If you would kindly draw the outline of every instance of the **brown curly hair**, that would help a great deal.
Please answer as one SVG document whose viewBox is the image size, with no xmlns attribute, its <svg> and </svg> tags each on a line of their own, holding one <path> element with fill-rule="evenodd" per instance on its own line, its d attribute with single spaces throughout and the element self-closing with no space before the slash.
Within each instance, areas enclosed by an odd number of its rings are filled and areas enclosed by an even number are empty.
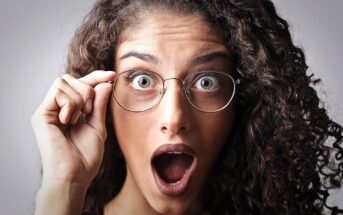
<svg viewBox="0 0 343 215">
<path fill-rule="evenodd" d="M 343 130 L 341 126 L 329 118 L 313 87 L 319 80 L 306 73 L 307 67 L 303 50 L 293 44 L 287 22 L 278 15 L 272 2 L 268 0 L 141 0 L 98 0 L 76 33 L 70 47 L 66 72 L 78 77 L 84 76 L 94 70 L 114 70 L 114 49 L 120 40 L 121 33 L 129 26 L 138 21 L 140 11 L 159 7 L 169 9 L 179 13 L 190 13 L 199 15 L 211 26 L 224 36 L 226 45 L 232 50 L 236 74 L 241 80 L 236 98 L 239 112 L 233 129 L 203 189 L 203 214 L 321 214 L 328 209 L 333 214 L 343 213 L 342 209 L 327 205 L 329 190 L 341 187 L 343 175 L 343 155 L 342 142 Z M 105 204 L 119 192 L 126 175 L 125 162 L 116 139 L 109 111 L 106 120 L 108 135 L 103 163 L 98 174 L 88 189 L 82 214 L 102 214 Z"/>
</svg>

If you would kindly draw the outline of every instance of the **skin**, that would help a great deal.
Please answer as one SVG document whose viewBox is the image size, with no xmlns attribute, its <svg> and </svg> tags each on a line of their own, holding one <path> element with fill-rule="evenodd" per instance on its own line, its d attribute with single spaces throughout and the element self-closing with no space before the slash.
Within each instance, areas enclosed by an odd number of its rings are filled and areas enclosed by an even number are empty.
<svg viewBox="0 0 343 215">
<path fill-rule="evenodd" d="M 105 119 L 107 103 L 110 102 L 114 125 L 116 134 L 127 163 L 127 177 L 120 193 L 105 206 L 105 214 L 199 214 L 198 199 L 209 171 L 228 136 L 234 120 L 235 108 L 234 101 L 223 111 L 209 114 L 198 111 L 191 106 L 181 92 L 179 81 L 171 80 L 166 82 L 167 90 L 160 104 L 153 109 L 139 114 L 126 111 L 118 106 L 111 95 L 112 85 L 107 82 L 116 78 L 116 73 L 109 71 L 94 71 L 78 80 L 67 73 L 54 81 L 43 101 L 32 115 L 31 122 L 41 157 L 43 169 L 42 183 L 36 197 L 35 214 L 59 214 L 70 215 L 81 214 L 87 189 L 98 172 L 104 153 L 104 143 L 107 137 Z M 156 72 L 167 78 L 173 77 L 182 78 L 190 72 L 212 69 L 230 72 L 230 60 L 221 55 L 196 64 L 191 64 L 195 58 L 215 52 L 221 52 L 228 56 L 230 52 L 215 31 L 207 26 L 197 15 L 182 15 L 167 11 L 155 11 L 142 17 L 144 21 L 139 25 L 127 30 L 123 35 L 115 51 L 115 69 L 117 73 L 137 67 Z M 171 198 L 163 195 L 157 188 L 152 175 L 150 162 L 152 154 L 157 148 L 166 143 L 183 143 L 193 148 L 199 161 L 188 190 L 182 195 Z M 153 55 L 159 59 L 159 63 L 147 62 L 136 57 L 119 58 L 131 51 L 142 52 Z M 81 112 L 85 117 L 80 121 Z"/>
<path fill-rule="evenodd" d="M 83 204 L 86 192 L 92 180 L 98 171 L 102 160 L 104 149 L 104 142 L 106 138 L 105 120 L 106 106 L 111 90 L 111 85 L 107 81 L 112 80 L 115 76 L 115 72 L 95 71 L 80 79 L 76 79 L 70 75 L 66 74 L 54 81 L 43 101 L 31 117 L 31 122 L 41 157 L 43 169 L 42 183 L 36 197 L 35 215 L 44 214 L 65 214 L 81 214 Z M 77 122 L 81 112 L 88 115 L 86 122 Z"/>
<path fill-rule="evenodd" d="M 203 113 L 192 107 L 182 93 L 179 80 L 167 80 L 166 85 L 167 91 L 159 105 L 150 110 L 140 113 L 134 113 L 125 110 L 118 105 L 112 96 L 110 100 L 115 132 L 127 163 L 127 176 L 123 187 L 117 197 L 107 204 L 104 214 L 188 214 L 197 213 L 199 196 L 209 171 L 223 145 L 227 139 L 234 120 L 235 108 L 235 102 L 231 103 L 229 107 L 217 113 Z M 115 49 L 115 71 L 119 73 L 132 69 L 143 69 L 159 73 L 165 78 L 177 77 L 183 79 L 187 73 L 212 69 L 232 73 L 230 59 L 220 56 L 203 63 L 192 64 L 192 59 L 215 52 L 220 52 L 230 56 L 230 51 L 224 44 L 220 36 L 212 29 L 197 15 L 182 15 L 169 11 L 155 11 L 141 17 L 143 21 L 137 26 L 127 29 L 121 37 L 121 42 Z M 184 143 L 191 147 L 196 153 L 198 160 L 198 164 L 189 188 L 182 196 L 172 197 L 166 196 L 159 191 L 155 183 L 151 169 L 151 158 L 154 151 L 164 143 Z M 158 61 L 150 61 L 136 56 L 132 56 L 121 59 L 121 57 L 130 52 L 135 52 L 153 55 Z"/>
</svg>

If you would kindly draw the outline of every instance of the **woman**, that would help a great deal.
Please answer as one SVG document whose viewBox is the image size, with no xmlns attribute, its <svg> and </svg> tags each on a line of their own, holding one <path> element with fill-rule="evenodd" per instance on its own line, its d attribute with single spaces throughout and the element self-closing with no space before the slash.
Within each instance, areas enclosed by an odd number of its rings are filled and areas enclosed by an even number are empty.
<svg viewBox="0 0 343 215">
<path fill-rule="evenodd" d="M 99 0 L 77 32 L 71 46 L 66 74 L 54 82 L 46 97 L 32 117 L 32 123 L 43 162 L 43 178 L 41 187 L 37 194 L 36 214 L 108 214 L 320 214 L 329 209 L 333 214 L 342 213 L 341 209 L 327 205 L 328 190 L 342 186 L 342 127 L 327 117 L 326 110 L 319 105 L 319 100 L 313 86 L 319 81 L 306 73 L 307 68 L 303 51 L 292 43 L 287 22 L 278 16 L 272 3 L 268 0 L 224 1 L 177 1 L 139 0 L 133 1 Z"/>
</svg>

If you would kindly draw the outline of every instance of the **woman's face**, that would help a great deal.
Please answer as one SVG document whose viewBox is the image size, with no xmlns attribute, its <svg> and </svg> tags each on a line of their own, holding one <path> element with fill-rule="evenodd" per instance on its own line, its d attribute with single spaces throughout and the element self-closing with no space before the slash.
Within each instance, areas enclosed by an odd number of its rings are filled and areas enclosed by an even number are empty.
<svg viewBox="0 0 343 215">
<path fill-rule="evenodd" d="M 185 213 L 195 207 L 199 199 L 199 195 L 209 171 L 228 136 L 232 126 L 235 112 L 235 103 L 233 102 L 224 110 L 214 113 L 204 113 L 191 106 L 181 89 L 181 81 L 174 79 L 170 79 L 165 82 L 166 91 L 160 103 L 150 110 L 138 113 L 130 112 L 119 106 L 112 96 L 111 99 L 111 108 L 116 135 L 126 161 L 127 173 L 126 183 L 131 185 L 130 192 L 136 196 L 140 196 L 151 208 L 160 213 Z M 130 70 L 140 70 L 151 71 L 159 74 L 164 78 L 177 78 L 184 79 L 187 74 L 197 72 L 213 70 L 232 74 L 232 66 L 230 62 L 230 50 L 226 47 L 218 34 L 196 15 L 182 15 L 167 11 L 156 11 L 144 16 L 140 24 L 126 30 L 115 50 L 115 70 L 118 74 Z M 138 80 L 135 84 L 143 83 Z"/>
</svg>

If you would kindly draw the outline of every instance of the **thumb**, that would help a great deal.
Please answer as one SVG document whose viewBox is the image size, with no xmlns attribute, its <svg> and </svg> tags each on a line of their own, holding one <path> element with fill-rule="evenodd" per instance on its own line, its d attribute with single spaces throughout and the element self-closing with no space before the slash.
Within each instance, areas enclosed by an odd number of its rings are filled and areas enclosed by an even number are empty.
<svg viewBox="0 0 343 215">
<path fill-rule="evenodd" d="M 103 141 L 105 141 L 106 136 L 105 119 L 107 103 L 112 90 L 112 85 L 109 83 L 101 83 L 97 85 L 94 87 L 95 93 L 93 104 L 93 110 L 89 116 L 88 119 L 88 124 L 96 130 L 100 136 Z"/>
</svg>

